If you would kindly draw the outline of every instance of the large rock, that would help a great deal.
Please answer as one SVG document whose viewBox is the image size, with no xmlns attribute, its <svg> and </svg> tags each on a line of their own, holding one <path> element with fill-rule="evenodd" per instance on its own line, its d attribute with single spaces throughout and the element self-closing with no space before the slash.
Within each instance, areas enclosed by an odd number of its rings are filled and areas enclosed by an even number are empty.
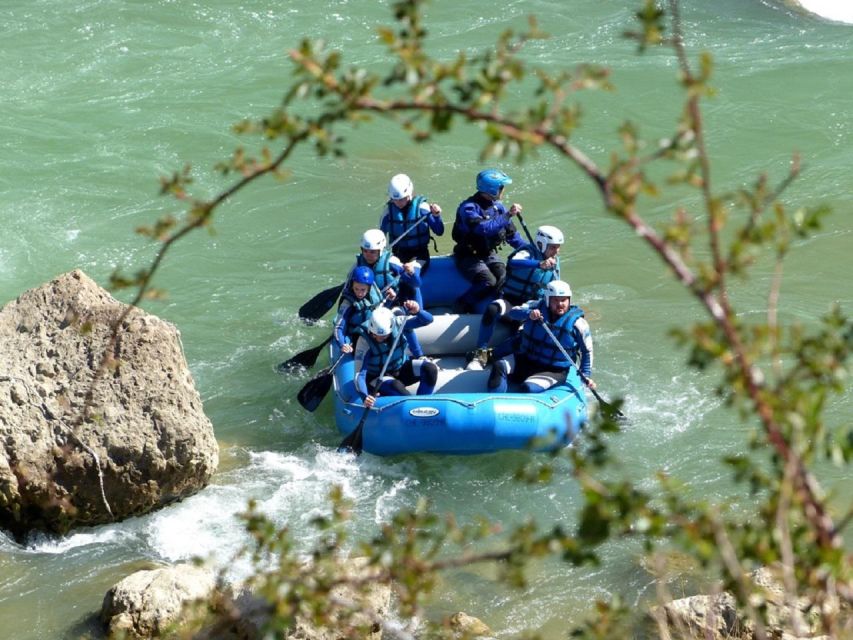
<svg viewBox="0 0 853 640">
<path fill-rule="evenodd" d="M 656 611 L 662 613 L 667 624 L 686 633 L 684 637 L 711 640 L 751 639 L 755 637 L 755 623 L 746 615 L 747 611 L 739 611 L 734 597 L 728 591 L 715 595 L 696 595 L 668 602 Z M 786 594 L 782 582 L 770 569 L 763 568 L 753 572 L 750 577 L 755 587 L 751 600 L 753 606 L 763 605 L 766 609 L 767 625 L 765 636 L 781 640 L 805 639 L 821 640 L 821 613 L 834 617 L 839 611 L 838 598 L 832 598 L 825 604 L 822 612 L 813 607 L 807 599 Z"/>
<path fill-rule="evenodd" d="M 119 582 L 106 593 L 100 615 L 102 621 L 106 627 L 110 638 L 149 638 L 159 636 L 180 626 L 187 608 L 194 603 L 204 602 L 212 596 L 216 585 L 215 576 L 211 570 L 186 564 L 135 572 Z"/>
<path fill-rule="evenodd" d="M 205 415 L 183 354 L 179 334 L 174 326 L 135 308 L 124 320 L 107 369 L 92 387 L 113 323 L 126 308 L 80 271 L 73 271 L 23 295 L 0 310 L 0 526 L 19 536 L 34 529 L 63 533 L 75 525 L 93 525 L 144 513 L 204 488 L 218 464 L 218 450 L 211 423 Z"/>
</svg>

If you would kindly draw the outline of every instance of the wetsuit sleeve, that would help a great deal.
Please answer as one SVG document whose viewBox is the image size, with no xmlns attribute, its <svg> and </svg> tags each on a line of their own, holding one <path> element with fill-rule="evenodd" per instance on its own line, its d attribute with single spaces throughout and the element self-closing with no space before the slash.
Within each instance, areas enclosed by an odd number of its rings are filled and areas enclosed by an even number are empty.
<svg viewBox="0 0 853 640">
<path fill-rule="evenodd" d="M 505 223 L 502 217 L 498 215 L 488 220 L 483 217 L 481 209 L 475 204 L 471 202 L 466 202 L 459 207 L 457 213 L 467 228 L 477 235 L 488 236 L 499 232 L 503 227 Z"/>
<path fill-rule="evenodd" d="M 440 214 L 437 216 L 431 214 L 430 205 L 425 200 L 419 207 L 418 214 L 421 216 L 427 215 L 426 221 L 432 233 L 438 236 L 443 235 L 445 228 L 443 220 Z"/>
<path fill-rule="evenodd" d="M 395 255 L 389 262 L 389 268 L 394 275 L 400 280 L 398 281 L 404 283 L 414 288 L 420 288 L 422 283 L 421 281 L 419 268 L 415 268 L 412 275 L 407 274 L 400 261 Z"/>
<path fill-rule="evenodd" d="M 434 319 L 432 314 L 422 309 L 418 313 L 408 318 L 405 323 L 404 328 L 407 331 L 431 324 Z"/>
<path fill-rule="evenodd" d="M 480 215 L 478 209 L 469 219 L 469 226 L 475 235 L 490 237 L 497 235 L 510 224 L 508 215 L 502 207 L 496 215 L 487 220 Z M 463 212 L 470 208 L 476 209 L 473 205 L 469 206 L 463 207 Z M 518 248 L 524 244 L 523 239 L 519 245 L 513 245 L 514 248 Z"/>
<path fill-rule="evenodd" d="M 410 275 L 403 270 L 400 276 L 400 282 L 405 283 L 413 288 L 421 288 L 422 282 L 420 275 L 420 268 L 416 267 L 411 275 Z"/>
<path fill-rule="evenodd" d="M 536 268 L 541 261 L 536 259 L 526 250 L 522 250 L 515 254 L 508 262 L 508 266 L 511 265 L 517 268 Z"/>
<path fill-rule="evenodd" d="M 574 326 L 575 335 L 581 356 L 580 372 L 587 377 L 591 377 L 592 373 L 593 359 L 593 342 L 590 328 L 587 321 L 583 318 L 578 318 Z"/>
<path fill-rule="evenodd" d="M 528 319 L 531 310 L 536 303 L 536 301 L 531 301 L 511 308 L 508 313 L 509 317 L 515 321 L 522 322 Z"/>
<path fill-rule="evenodd" d="M 390 229 L 390 211 L 387 203 L 383 208 L 381 215 L 380 213 L 379 229 L 387 234 Z"/>
<path fill-rule="evenodd" d="M 366 340 L 360 337 L 357 342 L 354 352 L 355 388 L 364 397 L 368 396 L 367 383 L 367 371 L 364 365 L 364 360 L 369 348 Z"/>
<path fill-rule="evenodd" d="M 349 300 L 343 300 L 335 318 L 333 333 L 335 341 L 339 347 L 351 342 L 348 336 L 348 327 L 349 319 L 353 311 L 353 308 Z"/>
</svg>

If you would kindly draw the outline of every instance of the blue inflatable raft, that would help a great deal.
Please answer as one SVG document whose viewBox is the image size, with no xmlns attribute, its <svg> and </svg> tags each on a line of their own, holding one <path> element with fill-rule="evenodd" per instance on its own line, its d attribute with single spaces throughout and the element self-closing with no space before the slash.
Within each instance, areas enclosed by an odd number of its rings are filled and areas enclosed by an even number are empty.
<svg viewBox="0 0 853 640">
<path fill-rule="evenodd" d="M 515 393 L 511 387 L 508 393 L 489 393 L 487 389 L 488 370 L 470 371 L 465 369 L 465 354 L 475 347 L 481 314 L 450 314 L 450 305 L 469 285 L 457 271 L 450 256 L 433 257 L 423 281 L 422 291 L 425 305 L 434 316 L 434 323 L 416 330 L 424 352 L 438 364 L 440 370 L 435 394 L 379 397 L 373 410 L 369 412 L 363 430 L 363 450 L 378 455 L 391 455 L 415 452 L 428 452 L 450 454 L 475 454 L 511 449 L 551 450 L 567 446 L 587 422 L 587 413 L 584 387 L 574 367 L 565 383 L 540 394 Z M 334 414 L 338 429 L 344 437 L 354 430 L 364 412 L 362 401 L 354 386 L 354 364 L 351 358 L 345 358 L 334 371 Z M 507 336 L 507 330 L 499 325 L 491 344 Z M 330 351 L 331 362 L 339 355 L 334 346 Z"/>
</svg>

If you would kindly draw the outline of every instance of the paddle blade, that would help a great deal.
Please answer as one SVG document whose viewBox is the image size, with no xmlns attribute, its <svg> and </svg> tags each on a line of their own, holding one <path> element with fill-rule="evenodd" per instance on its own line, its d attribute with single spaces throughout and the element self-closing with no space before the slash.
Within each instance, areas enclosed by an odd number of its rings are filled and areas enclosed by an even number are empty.
<svg viewBox="0 0 853 640">
<path fill-rule="evenodd" d="M 323 400 L 332 386 L 333 376 L 326 370 L 321 374 L 310 380 L 300 391 L 297 395 L 297 399 L 301 406 L 310 412 L 316 410 Z"/>
<path fill-rule="evenodd" d="M 276 368 L 277 372 L 282 373 L 288 373 L 300 367 L 309 368 L 315 364 L 320 352 L 331 340 L 331 336 L 321 343 L 312 348 L 299 353 L 290 359 L 279 364 Z"/>
<path fill-rule="evenodd" d="M 612 404 L 604 399 L 595 389 L 590 389 L 598 402 L 602 412 L 605 416 L 617 422 L 623 422 L 627 421 L 627 416 L 622 411 Z"/>
<path fill-rule="evenodd" d="M 309 368 L 314 365 L 322 348 L 322 344 L 320 346 L 301 352 L 290 359 L 279 364 L 275 369 L 280 373 L 288 373 L 300 367 Z"/>
<path fill-rule="evenodd" d="M 334 305 L 343 289 L 344 284 L 331 287 L 317 294 L 300 307 L 298 313 L 300 318 L 313 321 L 322 318 Z"/>
<path fill-rule="evenodd" d="M 340 453 L 352 453 L 358 456 L 362 453 L 363 447 L 363 430 L 365 422 L 370 410 L 369 408 L 366 408 L 359 422 L 354 430 L 344 438 L 336 450 Z"/>
</svg>

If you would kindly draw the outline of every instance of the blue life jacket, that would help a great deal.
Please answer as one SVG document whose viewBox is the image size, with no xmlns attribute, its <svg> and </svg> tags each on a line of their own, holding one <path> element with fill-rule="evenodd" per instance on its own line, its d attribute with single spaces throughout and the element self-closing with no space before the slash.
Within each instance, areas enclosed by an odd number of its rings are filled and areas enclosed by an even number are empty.
<svg viewBox="0 0 853 640">
<path fill-rule="evenodd" d="M 408 358 L 406 351 L 406 342 L 400 339 L 396 339 L 396 346 L 394 352 L 390 354 L 392 344 L 402 330 L 395 321 L 391 334 L 386 340 L 378 342 L 367 332 L 363 338 L 367 340 L 369 349 L 364 358 L 363 367 L 366 371 L 368 380 L 377 376 L 381 371 L 387 358 L 390 358 L 385 373 L 391 373 L 400 369 L 405 363 Z"/>
<path fill-rule="evenodd" d="M 424 196 L 416 196 L 409 204 L 404 211 L 397 207 L 392 201 L 388 200 L 389 222 L 388 230 L 389 242 L 393 243 L 408 229 L 417 222 L 420 217 L 419 209 L 421 204 L 428 199 Z M 401 250 L 408 249 L 414 249 L 428 246 L 430 235 L 429 227 L 425 222 L 418 225 L 399 240 L 395 247 Z"/>
<path fill-rule="evenodd" d="M 387 251 L 383 251 L 374 265 L 369 265 L 364 258 L 362 253 L 357 254 L 356 258 L 357 266 L 367 266 L 373 270 L 375 278 L 375 285 L 381 291 L 385 291 L 389 286 L 396 291 L 399 283 L 399 277 L 391 270 L 390 261 L 392 254 Z"/>
<path fill-rule="evenodd" d="M 547 284 L 552 281 L 559 279 L 559 257 L 556 258 L 555 268 L 546 270 L 538 266 L 533 267 L 523 266 L 514 266 L 512 260 L 520 251 L 528 251 L 530 258 L 540 262 L 544 259 L 544 255 L 535 245 L 526 245 L 507 256 L 507 274 L 503 289 L 504 297 L 514 304 L 521 304 L 527 301 L 540 299 Z"/>
<path fill-rule="evenodd" d="M 360 300 L 355 297 L 350 287 L 347 287 L 342 296 L 345 299 L 350 303 L 350 311 L 347 320 L 347 331 L 348 335 L 363 335 L 366 333 L 367 321 L 370 315 L 371 311 L 381 304 L 384 298 L 381 292 L 374 283 L 370 288 L 367 295 Z"/>
<path fill-rule="evenodd" d="M 574 362 L 569 362 L 554 343 L 543 327 L 542 321 L 534 321 L 528 318 L 522 326 L 520 347 L 518 352 L 523 354 L 532 360 L 550 368 L 561 370 L 570 368 Z M 574 333 L 574 323 L 585 314 L 580 307 L 573 305 L 555 322 L 549 322 L 549 326 L 557 339 L 572 359 L 576 360 L 579 349 Z M 546 320 L 550 315 L 546 301 L 544 299 L 531 309 L 539 309 Z"/>
<path fill-rule="evenodd" d="M 478 211 L 478 215 L 483 221 L 490 220 L 500 213 L 505 211 L 504 205 L 498 201 L 491 202 L 489 207 L 483 208 L 484 199 L 475 194 L 461 203 L 457 209 L 456 216 L 452 230 L 452 238 L 458 244 L 454 251 L 458 253 L 468 254 L 483 259 L 496 250 L 506 241 L 508 232 L 514 234 L 516 229 L 511 222 L 504 226 L 495 234 L 485 235 L 474 233 L 474 227 L 470 226 L 462 209 L 468 209 L 473 205 Z"/>
</svg>

